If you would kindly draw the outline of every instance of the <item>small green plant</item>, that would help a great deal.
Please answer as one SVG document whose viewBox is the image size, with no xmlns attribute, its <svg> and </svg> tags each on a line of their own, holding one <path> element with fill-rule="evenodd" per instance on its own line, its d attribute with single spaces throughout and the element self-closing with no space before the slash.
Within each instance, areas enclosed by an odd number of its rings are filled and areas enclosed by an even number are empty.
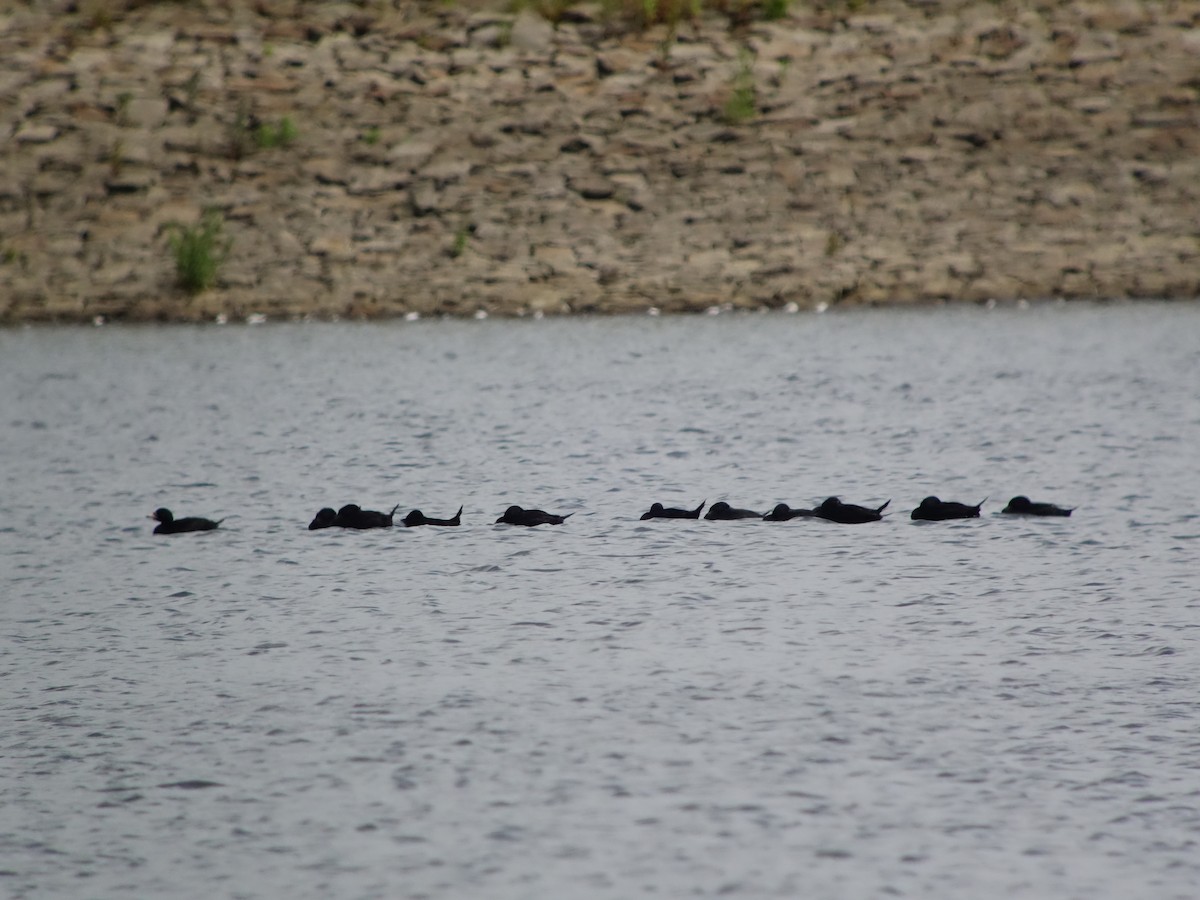
<svg viewBox="0 0 1200 900">
<path fill-rule="evenodd" d="M 602 13 L 607 20 L 621 22 L 627 27 L 643 30 L 659 24 L 667 25 L 672 38 L 682 21 L 695 19 L 699 14 L 704 4 L 704 0 L 601 0 Z"/>
<path fill-rule="evenodd" d="M 289 146 L 295 142 L 298 137 L 298 131 L 292 119 L 287 115 L 274 124 L 265 122 L 259 124 L 255 132 L 255 142 L 260 149 L 270 149 Z"/>
<path fill-rule="evenodd" d="M 454 238 L 453 243 L 449 251 L 450 258 L 458 259 L 465 251 L 470 234 L 470 227 L 462 224 L 456 232 Z"/>
<path fill-rule="evenodd" d="M 783 19 L 788 13 L 790 4 L 790 0 L 763 0 L 762 4 L 763 16 L 767 21 Z"/>
<path fill-rule="evenodd" d="M 514 24 L 514 20 L 506 20 L 499 23 L 499 33 L 496 40 L 496 48 L 501 49 L 509 47 L 512 42 L 512 35 Z"/>
<path fill-rule="evenodd" d="M 824 253 L 826 257 L 832 257 L 838 254 L 844 245 L 845 241 L 841 233 L 835 230 L 831 230 L 827 237 Z"/>
<path fill-rule="evenodd" d="M 732 81 L 730 95 L 723 108 L 723 118 L 729 125 L 739 125 L 753 118 L 757 112 L 757 94 L 753 74 L 753 56 L 748 50 L 742 50 L 739 54 L 739 69 Z"/>
<path fill-rule="evenodd" d="M 368 145 L 371 146 L 378 144 L 381 138 L 381 132 L 379 128 L 374 126 L 367 129 L 362 135 L 361 140 Z"/>
<path fill-rule="evenodd" d="M 277 148 L 290 146 L 296 141 L 299 135 L 298 129 L 290 116 L 284 116 L 277 123 L 261 122 L 250 111 L 246 104 L 241 104 L 233 120 L 227 127 L 227 138 L 230 157 L 235 160 L 244 159 L 256 150 Z"/>
<path fill-rule="evenodd" d="M 233 240 L 222 237 L 223 217 L 217 210 L 208 210 L 199 223 L 188 227 L 174 222 L 170 227 L 169 243 L 175 260 L 177 283 L 184 290 L 193 295 L 203 292 L 214 284 L 220 267 L 227 256 Z"/>
</svg>

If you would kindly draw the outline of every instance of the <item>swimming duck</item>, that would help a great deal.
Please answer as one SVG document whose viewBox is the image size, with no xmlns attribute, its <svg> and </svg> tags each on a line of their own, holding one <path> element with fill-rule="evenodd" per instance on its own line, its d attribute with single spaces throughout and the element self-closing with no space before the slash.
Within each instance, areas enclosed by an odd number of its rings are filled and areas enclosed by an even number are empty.
<svg viewBox="0 0 1200 900">
<path fill-rule="evenodd" d="M 403 524 L 408 527 L 412 527 L 425 525 L 436 526 L 457 526 L 461 525 L 461 515 L 463 507 L 461 505 L 459 509 L 452 518 L 446 519 L 439 519 L 426 517 L 420 510 L 414 509 L 403 519 Z"/>
<path fill-rule="evenodd" d="M 176 519 L 168 508 L 159 508 L 149 517 L 160 523 L 153 530 L 153 534 L 172 534 L 201 531 L 207 531 L 216 529 L 224 519 L 214 521 L 206 518 L 198 517 L 188 517 Z"/>
<path fill-rule="evenodd" d="M 702 501 L 700 505 L 693 510 L 689 510 L 678 508 L 664 508 L 661 503 L 653 503 L 649 511 L 640 516 L 640 520 L 647 520 L 661 518 L 686 519 L 698 519 L 706 501 Z"/>
<path fill-rule="evenodd" d="M 534 509 L 525 509 L 516 505 L 511 505 L 498 520 L 494 524 L 505 524 L 527 526 L 532 527 L 544 524 L 562 524 L 572 513 L 561 515 L 552 514 L 542 510 Z"/>
<path fill-rule="evenodd" d="M 786 521 L 798 517 L 813 517 L 817 514 L 811 509 L 799 509 L 791 508 L 787 503 L 779 503 L 771 511 L 762 517 L 764 521 Z"/>
<path fill-rule="evenodd" d="M 941 501 L 937 496 L 930 496 L 923 499 L 917 508 L 912 511 L 910 517 L 913 520 L 938 521 L 979 517 L 983 501 L 976 505 L 971 505 L 949 501 Z"/>
<path fill-rule="evenodd" d="M 719 501 L 712 505 L 704 517 L 707 520 L 730 520 L 754 518 L 762 519 L 762 514 L 751 510 L 734 508 L 728 503 L 724 501 Z"/>
<path fill-rule="evenodd" d="M 829 497 L 813 510 L 814 516 L 842 524 L 857 524 L 880 520 L 882 516 L 882 511 L 890 504 L 890 500 L 875 508 L 871 508 L 853 504 L 846 504 L 836 497 Z"/>
<path fill-rule="evenodd" d="M 1066 517 L 1071 515 L 1073 508 L 1064 508 L 1050 503 L 1030 501 L 1028 497 L 1020 495 L 1012 498 L 1001 513 L 1035 516 L 1059 516 Z"/>
<path fill-rule="evenodd" d="M 376 528 L 392 527 L 394 514 L 399 507 L 399 503 L 388 513 L 371 510 L 364 510 L 355 504 L 348 504 L 339 509 L 333 524 L 340 527 L 361 530 Z"/>
</svg>

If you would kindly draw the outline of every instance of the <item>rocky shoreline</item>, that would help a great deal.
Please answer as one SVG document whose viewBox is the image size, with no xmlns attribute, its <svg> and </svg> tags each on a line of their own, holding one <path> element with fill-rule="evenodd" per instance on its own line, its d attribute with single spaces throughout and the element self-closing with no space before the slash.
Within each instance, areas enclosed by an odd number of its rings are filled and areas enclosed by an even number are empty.
<svg viewBox="0 0 1200 900">
<path fill-rule="evenodd" d="M 1200 0 L 1154 3 L 878 2 L 795 7 L 782 20 L 739 25 L 719 16 L 641 31 L 614 28 L 599 6 L 571 6 L 557 26 L 531 13 L 405 3 L 201 2 L 133 2 L 117 16 L 68 2 L 0 5 L 0 322 L 195 321 L 252 316 L 272 318 L 676 311 L 1043 298 L 1200 298 Z M 178 288 L 170 245 L 173 223 L 196 224 L 208 208 L 220 211 L 229 250 L 214 287 L 193 296 Z"/>
</svg>

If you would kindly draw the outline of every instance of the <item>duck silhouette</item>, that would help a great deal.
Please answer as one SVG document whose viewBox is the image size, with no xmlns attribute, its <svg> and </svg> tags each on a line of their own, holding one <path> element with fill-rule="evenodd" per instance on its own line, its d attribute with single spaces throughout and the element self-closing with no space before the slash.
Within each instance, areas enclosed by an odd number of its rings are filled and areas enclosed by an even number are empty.
<svg viewBox="0 0 1200 900">
<path fill-rule="evenodd" d="M 689 510 L 678 508 L 666 508 L 660 503 L 653 503 L 649 511 L 645 513 L 640 517 L 642 521 L 661 518 L 666 519 L 698 519 L 706 501 L 702 501 L 700 505 L 693 510 Z"/>
<path fill-rule="evenodd" d="M 922 500 L 918 507 L 911 512 L 910 516 L 911 520 L 939 521 L 979 517 L 981 508 L 986 499 L 975 505 L 971 505 L 950 501 L 943 501 L 935 496 L 928 496 Z"/>
<path fill-rule="evenodd" d="M 1012 498 L 1001 513 L 1034 516 L 1054 516 L 1067 517 L 1071 515 L 1073 508 L 1064 508 L 1050 503 L 1030 501 L 1028 497 L 1019 495 Z"/>
<path fill-rule="evenodd" d="M 712 505 L 704 517 L 707 520 L 731 520 L 755 518 L 762 519 L 763 514 L 747 509 L 734 508 L 728 503 L 724 501 L 719 501 Z"/>
<path fill-rule="evenodd" d="M 203 517 L 188 517 L 176 519 L 168 508 L 159 508 L 149 517 L 159 523 L 153 530 L 153 534 L 173 534 L 191 532 L 216 530 L 224 519 L 214 521 Z"/>
<path fill-rule="evenodd" d="M 394 515 L 399 507 L 399 503 L 388 513 L 371 510 L 364 510 L 355 504 L 348 504 L 339 509 L 333 524 L 339 527 L 359 530 L 392 527 Z"/>
<path fill-rule="evenodd" d="M 791 508 L 787 503 L 779 503 L 768 513 L 762 517 L 764 521 L 788 521 L 794 518 L 801 517 L 813 517 L 816 515 L 813 509 L 803 509 Z"/>
<path fill-rule="evenodd" d="M 461 505 L 457 512 L 453 517 L 446 519 L 428 518 L 420 510 L 416 509 L 407 514 L 403 520 L 403 524 L 408 527 L 413 527 L 426 525 L 433 526 L 461 526 L 461 515 L 463 507 Z"/>
<path fill-rule="evenodd" d="M 890 504 L 890 500 L 877 507 L 873 508 L 852 504 L 846 504 L 836 497 L 829 497 L 813 510 L 814 516 L 842 524 L 859 524 L 874 521 L 879 521 L 882 517 L 882 511 Z"/>
<path fill-rule="evenodd" d="M 562 524 L 572 513 L 561 515 L 554 514 L 538 509 L 524 509 L 517 505 L 511 505 L 506 510 L 503 515 L 496 520 L 495 524 L 506 524 L 533 527 L 545 524 Z"/>
</svg>

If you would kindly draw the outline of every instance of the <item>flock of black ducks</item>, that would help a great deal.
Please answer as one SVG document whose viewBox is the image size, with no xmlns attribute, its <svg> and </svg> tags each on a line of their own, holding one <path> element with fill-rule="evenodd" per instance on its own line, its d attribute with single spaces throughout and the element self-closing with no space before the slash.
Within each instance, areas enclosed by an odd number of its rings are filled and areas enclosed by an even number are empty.
<svg viewBox="0 0 1200 900">
<path fill-rule="evenodd" d="M 710 520 L 758 519 L 773 522 L 787 521 L 796 518 L 814 518 L 844 524 L 859 524 L 881 520 L 890 500 L 876 507 L 844 503 L 836 497 L 830 497 L 812 509 L 795 509 L 782 502 L 765 514 L 753 510 L 735 508 L 723 500 L 712 504 L 702 518 Z M 335 510 L 327 507 L 320 510 L 309 525 L 309 531 L 333 527 L 358 530 L 393 527 L 398 504 L 388 513 L 363 509 L 354 503 Z M 979 517 L 984 500 L 974 505 L 941 500 L 934 495 L 923 499 L 909 516 L 914 521 L 941 521 Z M 171 534 L 214 530 L 224 521 L 197 517 L 175 518 L 169 509 L 159 508 L 150 516 L 159 523 L 154 529 L 154 534 Z M 494 523 L 531 527 L 562 524 L 572 513 L 562 515 L 511 505 Z M 1011 499 L 1001 513 L 1028 516 L 1070 516 L 1072 510 L 1049 503 L 1030 501 L 1026 496 L 1016 496 Z M 672 508 L 655 502 L 639 519 L 700 519 L 706 500 L 693 509 Z M 460 526 L 462 506 L 451 518 L 430 518 L 415 508 L 401 520 L 404 526 Z"/>
</svg>

